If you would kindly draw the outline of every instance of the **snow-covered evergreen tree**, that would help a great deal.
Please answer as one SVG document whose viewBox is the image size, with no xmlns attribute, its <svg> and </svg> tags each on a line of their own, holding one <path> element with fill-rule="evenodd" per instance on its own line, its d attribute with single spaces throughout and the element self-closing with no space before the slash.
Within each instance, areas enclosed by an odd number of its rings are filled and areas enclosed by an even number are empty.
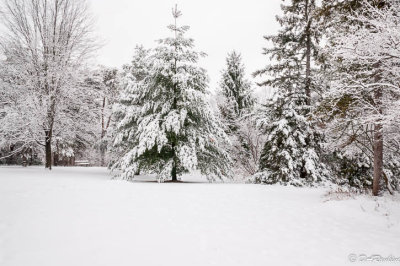
<svg viewBox="0 0 400 266">
<path fill-rule="evenodd" d="M 151 50 L 146 49 L 142 46 L 136 46 L 134 54 L 131 63 L 124 65 L 120 84 L 122 88 L 118 101 L 115 105 L 113 114 L 117 123 L 116 128 L 116 132 L 114 132 L 114 140 L 112 152 L 114 156 L 113 168 L 120 168 L 123 161 L 119 159 L 128 153 L 132 147 L 138 146 L 137 137 L 138 121 L 141 115 L 141 109 L 144 103 L 140 95 L 144 91 L 151 72 L 152 62 L 150 55 Z M 133 177 L 132 173 L 137 175 L 140 171 L 140 165 L 134 165 L 135 171 L 130 168 L 125 170 L 127 179 Z"/>
<path fill-rule="evenodd" d="M 115 167 L 121 168 L 123 177 L 132 178 L 139 167 L 143 172 L 156 173 L 160 181 L 171 180 L 176 182 L 181 174 L 198 169 L 211 181 L 220 178 L 230 175 L 230 161 L 229 156 L 222 148 L 222 142 L 228 139 L 221 124 L 214 116 L 206 99 L 208 78 L 205 70 L 197 66 L 197 61 L 205 54 L 194 51 L 194 40 L 185 38 L 184 34 L 189 28 L 188 26 L 178 27 L 175 21 L 182 15 L 175 6 L 173 13 L 175 24 L 168 27 L 175 36 L 161 40 L 151 56 L 152 65 L 149 73 L 140 84 L 140 89 L 134 84 L 136 101 L 142 105 L 138 113 L 132 114 L 138 117 L 136 130 L 132 140 L 133 146 L 129 147 L 129 151 L 116 163 Z"/>
<path fill-rule="evenodd" d="M 226 59 L 226 69 L 223 70 L 221 80 L 219 84 L 220 88 L 220 93 L 222 96 L 222 103 L 219 103 L 218 107 L 225 122 L 231 131 L 236 131 L 238 126 L 237 123 L 239 117 L 245 113 L 247 113 L 254 103 L 254 99 L 252 97 L 251 83 L 245 78 L 245 71 L 240 54 L 234 51 L 229 53 Z"/>
<path fill-rule="evenodd" d="M 317 45 L 319 36 L 315 27 L 314 19 L 315 1 L 311 0 L 293 0 L 287 5 L 282 5 L 283 16 L 277 18 L 282 28 L 277 35 L 268 36 L 264 38 L 272 43 L 272 47 L 264 49 L 264 54 L 271 56 L 272 63 L 265 68 L 255 73 L 255 75 L 268 75 L 269 79 L 260 84 L 270 86 L 276 89 L 275 96 L 262 107 L 258 114 L 258 125 L 267 138 L 260 160 L 260 173 L 256 174 L 255 178 L 257 182 L 270 183 L 281 183 L 297 185 L 311 184 L 325 179 L 325 168 L 320 159 L 320 136 L 316 129 L 312 119 L 312 93 L 317 87 L 312 78 L 312 60 L 317 52 Z"/>
<path fill-rule="evenodd" d="M 226 132 L 230 138 L 232 145 L 228 145 L 227 149 L 235 162 L 235 175 L 239 178 L 253 175 L 258 169 L 259 156 L 261 149 L 262 136 L 259 131 L 255 128 L 255 124 L 249 115 L 256 101 L 252 95 L 252 90 L 251 83 L 245 77 L 245 69 L 240 54 L 234 51 L 229 53 L 226 59 L 226 68 L 221 72 L 222 76 L 219 85 L 219 90 L 218 94 L 219 98 L 218 108 L 226 128 Z"/>
<path fill-rule="evenodd" d="M 269 100 L 259 111 L 258 116 L 258 126 L 266 136 L 267 140 L 261 153 L 260 164 L 260 168 L 261 172 L 255 175 L 256 182 L 271 184 L 276 183 L 290 184 L 298 186 L 305 185 L 310 185 L 316 182 L 322 181 L 325 177 L 325 169 L 320 158 L 321 148 L 320 144 L 321 140 L 321 136 L 316 132 L 309 118 L 310 107 L 306 102 L 307 98 L 302 91 L 298 91 L 294 90 L 294 92 L 280 93 L 279 91 L 275 94 L 273 99 Z"/>
</svg>

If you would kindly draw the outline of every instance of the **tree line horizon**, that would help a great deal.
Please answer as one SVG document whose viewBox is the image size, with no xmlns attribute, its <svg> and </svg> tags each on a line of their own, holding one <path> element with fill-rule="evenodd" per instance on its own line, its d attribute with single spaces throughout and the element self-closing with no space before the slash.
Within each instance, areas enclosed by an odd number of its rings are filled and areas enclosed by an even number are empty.
<svg viewBox="0 0 400 266">
<path fill-rule="evenodd" d="M 16 160 L 42 164 L 49 170 L 54 165 L 71 164 L 75 157 L 85 158 L 97 165 L 107 166 L 124 179 L 131 179 L 140 174 L 156 174 L 159 181 L 179 182 L 181 175 L 197 170 L 210 181 L 227 180 L 264 184 L 280 184 L 298 186 L 320 186 L 331 184 L 376 196 L 400 191 L 400 0 L 324 0 L 320 3 L 314 0 L 300 0 L 282 1 L 283 15 L 275 17 L 281 26 L 276 34 L 264 37 L 267 43 L 261 55 L 266 59 L 266 66 L 251 74 L 251 79 L 247 79 L 240 51 L 229 51 L 215 94 L 210 93 L 207 70 L 198 66 L 198 60 L 207 55 L 196 50 L 194 40 L 185 36 L 190 27 L 178 24 L 182 12 L 175 6 L 172 10 L 172 24 L 168 26 L 170 36 L 159 40 L 155 49 L 136 46 L 130 63 L 123 65 L 121 69 L 108 67 L 88 68 L 86 62 L 100 46 L 94 30 L 94 21 L 85 0 L 1 0 L 0 21 L 5 29 L 0 38 L 0 47 L 3 57 L 0 68 L 0 164 Z M 273 96 L 267 99 L 258 99 L 254 92 L 255 86 L 273 90 Z M 216 98 L 216 107 L 210 104 L 211 97 Z M 255 84 L 254 77 L 264 80 Z"/>
</svg>

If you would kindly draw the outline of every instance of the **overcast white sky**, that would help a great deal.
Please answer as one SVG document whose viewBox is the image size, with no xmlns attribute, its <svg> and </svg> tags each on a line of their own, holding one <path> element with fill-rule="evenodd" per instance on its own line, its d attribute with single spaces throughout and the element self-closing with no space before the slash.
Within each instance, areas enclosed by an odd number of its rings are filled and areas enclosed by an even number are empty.
<svg viewBox="0 0 400 266">
<path fill-rule="evenodd" d="M 178 23 L 191 26 L 187 36 L 194 38 L 197 50 L 205 52 L 209 55 L 200 62 L 201 66 L 207 69 L 211 80 L 210 86 L 212 90 L 216 87 L 220 77 L 220 72 L 224 67 L 226 54 L 234 49 L 242 53 L 243 61 L 246 67 L 246 71 L 249 78 L 251 73 L 267 64 L 268 58 L 261 54 L 262 50 L 266 43 L 262 36 L 277 33 L 279 25 L 275 20 L 275 16 L 280 13 L 281 0 L 156 0 L 90 0 L 92 10 L 97 22 L 97 32 L 106 43 L 104 47 L 98 53 L 98 63 L 108 66 L 120 67 L 124 64 L 130 62 L 135 44 L 141 44 L 149 48 L 156 46 L 155 40 L 169 36 L 166 26 L 172 23 L 171 9 L 176 3 L 183 14 Z"/>
</svg>

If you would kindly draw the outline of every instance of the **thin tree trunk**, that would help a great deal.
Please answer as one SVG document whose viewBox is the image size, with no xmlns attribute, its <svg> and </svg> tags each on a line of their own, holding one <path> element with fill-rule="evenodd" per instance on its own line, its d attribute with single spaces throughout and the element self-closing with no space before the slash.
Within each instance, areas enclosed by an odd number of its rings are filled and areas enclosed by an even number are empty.
<svg viewBox="0 0 400 266">
<path fill-rule="evenodd" d="M 101 137 L 100 146 L 100 151 L 101 163 L 100 161 L 101 166 L 105 166 L 105 149 L 103 141 L 105 135 L 105 131 L 106 130 L 102 129 Z"/>
<path fill-rule="evenodd" d="M 101 163 L 100 161 L 101 166 L 104 166 L 104 162 L 105 152 L 103 145 L 103 139 L 105 135 L 105 120 L 104 113 L 106 102 L 106 97 L 103 97 L 101 113 L 101 132 L 100 149 L 100 155 Z"/>
<path fill-rule="evenodd" d="M 171 180 L 172 182 L 176 182 L 178 181 L 177 178 L 177 172 L 176 165 L 175 162 L 172 168 L 171 175 L 172 179 Z"/>
<path fill-rule="evenodd" d="M 310 16 L 311 8 L 313 3 L 309 4 L 309 0 L 305 0 L 305 17 L 307 25 L 306 26 L 306 76 L 305 93 L 307 97 L 307 104 L 309 105 L 311 102 L 311 20 Z"/>
<path fill-rule="evenodd" d="M 52 157 L 51 142 L 52 134 L 51 130 L 45 130 L 45 154 L 46 158 L 45 168 L 48 168 L 50 171 L 52 168 Z"/>
<path fill-rule="evenodd" d="M 103 148 L 101 148 L 101 162 L 100 162 L 102 167 L 106 166 L 105 165 L 105 152 Z"/>
<path fill-rule="evenodd" d="M 172 144 L 171 142 L 172 150 L 173 166 L 171 172 L 171 181 L 173 182 L 177 182 L 177 156 L 175 150 L 175 149 L 177 142 L 177 136 L 173 133 L 172 140 Z M 176 58 L 177 52 L 177 46 L 176 42 L 177 36 L 177 16 L 173 15 L 175 16 L 175 45 L 174 43 L 175 48 L 174 63 L 174 67 L 173 71 L 175 75 L 177 72 L 177 56 Z M 172 109 L 177 109 L 177 99 L 178 89 L 177 84 L 175 81 L 173 85 L 174 95 L 173 104 Z M 177 6 L 175 6 L 175 11 L 177 10 Z"/>
<path fill-rule="evenodd" d="M 135 172 L 134 175 L 138 175 L 136 176 L 140 175 L 141 172 L 140 165 Z"/>
<path fill-rule="evenodd" d="M 374 166 L 373 189 L 373 195 L 377 197 L 380 191 L 380 182 L 383 175 L 383 139 L 382 126 L 379 119 L 374 126 L 374 144 L 373 148 L 374 156 Z M 382 90 L 380 87 L 375 93 L 375 104 L 376 104 L 379 111 L 381 114 L 381 106 Z"/>
<path fill-rule="evenodd" d="M 171 171 L 171 181 L 173 182 L 177 182 L 177 157 L 175 152 L 176 142 L 176 138 L 174 135 L 172 142 L 172 157 L 173 163 Z"/>
<path fill-rule="evenodd" d="M 53 153 L 53 164 L 54 166 L 58 166 L 59 164 L 60 158 L 59 154 L 60 154 L 58 141 L 56 141 L 56 151 L 57 152 Z"/>
<path fill-rule="evenodd" d="M 383 144 L 382 127 L 380 124 L 376 124 L 374 130 L 374 167 L 373 188 L 373 194 L 374 196 L 378 196 L 380 191 L 380 184 L 383 173 Z"/>
<path fill-rule="evenodd" d="M 374 126 L 373 153 L 374 151 L 374 165 L 373 188 L 373 195 L 378 196 L 380 189 L 380 182 L 383 175 L 383 136 L 381 120 L 382 119 L 378 118 Z M 382 101 L 383 91 L 381 87 L 375 90 L 374 95 L 374 103 L 379 115 L 381 115 L 383 111 L 382 108 Z M 377 83 L 381 81 L 380 63 L 379 62 L 374 65 L 375 69 L 376 67 L 376 72 L 373 80 Z"/>
</svg>

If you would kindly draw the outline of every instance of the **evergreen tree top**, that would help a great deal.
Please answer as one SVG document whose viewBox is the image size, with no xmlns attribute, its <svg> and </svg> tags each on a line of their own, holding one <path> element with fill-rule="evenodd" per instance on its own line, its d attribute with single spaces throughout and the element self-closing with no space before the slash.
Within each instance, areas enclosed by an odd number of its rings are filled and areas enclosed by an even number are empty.
<svg viewBox="0 0 400 266">
<path fill-rule="evenodd" d="M 205 53 L 196 51 L 194 49 L 194 40 L 191 38 L 186 38 L 185 34 L 189 29 L 190 27 L 185 25 L 181 26 L 177 26 L 177 20 L 183 13 L 177 9 L 177 6 L 174 7 L 172 13 L 175 23 L 168 26 L 168 30 L 169 28 L 173 34 L 173 36 L 157 40 L 159 45 L 155 49 L 154 58 L 156 66 L 160 69 L 168 69 L 167 64 L 171 64 L 173 72 L 179 72 L 179 69 L 186 71 L 190 71 L 190 65 L 194 66 L 198 62 L 201 57 L 205 57 L 207 55 Z M 202 72 L 206 70 L 201 69 Z M 195 67 L 199 69 L 201 68 Z"/>
<path fill-rule="evenodd" d="M 230 104 L 235 114 L 234 116 L 238 116 L 245 108 L 249 108 L 253 104 L 254 100 L 251 95 L 252 91 L 251 88 L 251 84 L 245 77 L 245 68 L 242 62 L 241 54 L 235 51 L 230 52 L 226 59 L 226 68 L 221 72 L 222 76 L 219 84 L 222 94 Z"/>
<path fill-rule="evenodd" d="M 264 68 L 255 72 L 253 76 L 269 76 L 266 81 L 259 83 L 260 86 L 268 85 L 274 87 L 287 88 L 288 90 L 293 89 L 294 84 L 300 85 L 304 83 L 304 76 L 306 49 L 306 37 L 309 32 L 311 35 L 311 49 L 313 57 L 317 56 L 318 47 L 321 31 L 317 29 L 316 16 L 316 5 L 314 0 L 307 1 L 303 0 L 292 0 L 288 5 L 281 4 L 283 12 L 283 16 L 277 16 L 276 19 L 282 27 L 276 35 L 263 36 L 270 43 L 269 47 L 263 49 L 263 54 L 268 55 L 270 59 L 271 63 Z"/>
<path fill-rule="evenodd" d="M 144 79 L 147 75 L 151 64 L 151 60 L 149 60 L 149 56 L 151 52 L 151 49 L 145 49 L 143 45 L 136 45 L 134 50 L 134 54 L 132 58 L 131 63 L 123 66 L 123 69 L 126 75 L 130 74 L 134 78 L 139 81 Z"/>
</svg>

